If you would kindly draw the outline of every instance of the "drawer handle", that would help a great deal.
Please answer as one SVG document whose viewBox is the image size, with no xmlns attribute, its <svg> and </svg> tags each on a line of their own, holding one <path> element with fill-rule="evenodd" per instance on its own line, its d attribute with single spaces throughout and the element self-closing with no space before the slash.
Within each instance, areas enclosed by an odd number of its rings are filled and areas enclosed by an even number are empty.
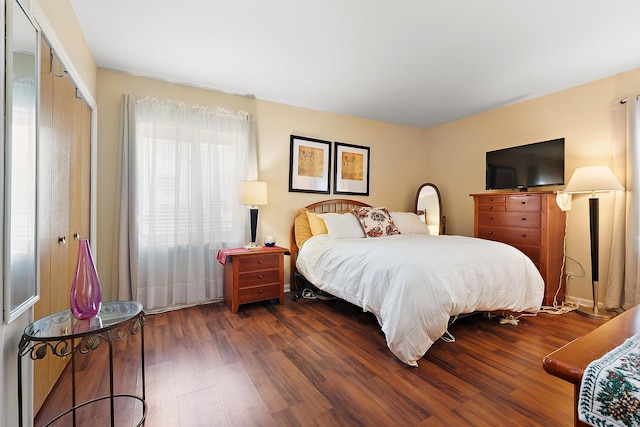
<svg viewBox="0 0 640 427">
<path fill-rule="evenodd" d="M 259 292 L 259 294 L 263 294 L 264 290 L 263 292 L 263 289 L 260 289 Z"/>
<path fill-rule="evenodd" d="M 525 205 L 527 203 L 525 201 L 521 201 L 521 205 Z"/>
<path fill-rule="evenodd" d="M 261 275 L 260 273 L 257 277 L 259 278 L 257 279 L 262 279 L 263 277 L 262 273 Z"/>
<path fill-rule="evenodd" d="M 524 217 L 520 219 L 523 221 L 526 221 L 527 219 L 528 218 Z"/>
<path fill-rule="evenodd" d="M 490 201 L 492 202 L 495 200 L 492 198 L 490 198 Z"/>
<path fill-rule="evenodd" d="M 493 208 L 495 207 L 491 206 L 490 205 L 489 210 L 493 210 Z"/>
<path fill-rule="evenodd" d="M 527 235 L 523 233 L 522 235 L 521 233 L 521 237 L 525 238 L 526 236 L 527 238 Z"/>
<path fill-rule="evenodd" d="M 258 264 L 262 264 L 263 262 L 263 260 L 258 260 Z"/>
<path fill-rule="evenodd" d="M 495 217 L 491 216 L 490 215 L 489 220 L 493 220 L 494 218 Z"/>
<path fill-rule="evenodd" d="M 494 232 L 490 231 L 489 230 L 488 235 L 493 235 L 493 233 Z"/>
</svg>

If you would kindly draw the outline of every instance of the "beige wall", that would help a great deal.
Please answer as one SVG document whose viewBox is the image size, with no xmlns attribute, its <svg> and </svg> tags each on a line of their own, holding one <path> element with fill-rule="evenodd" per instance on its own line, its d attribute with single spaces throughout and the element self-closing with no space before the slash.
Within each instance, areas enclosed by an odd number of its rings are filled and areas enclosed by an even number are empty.
<svg viewBox="0 0 640 427">
<path fill-rule="evenodd" d="M 289 247 L 290 228 L 296 209 L 316 201 L 332 197 L 331 195 L 288 192 L 290 135 L 294 134 L 331 141 L 336 141 L 371 147 L 370 197 L 350 196 L 346 198 L 361 199 L 372 205 L 384 205 L 393 210 L 411 210 L 414 202 L 415 192 L 424 175 L 423 130 L 316 111 L 155 80 L 147 79 L 113 71 L 100 69 L 98 73 L 98 219 L 98 269 L 104 289 L 114 284 L 112 269 L 113 238 L 121 116 L 122 94 L 129 93 L 139 97 L 148 96 L 185 102 L 190 104 L 220 106 L 230 109 L 248 111 L 254 115 L 259 153 L 259 179 L 267 182 L 269 204 L 260 208 L 258 238 L 266 234 L 274 235 L 279 246 Z M 111 298 L 109 290 L 105 289 L 105 301 Z M 287 284 L 289 263 L 287 256 L 286 272 Z"/>
<path fill-rule="evenodd" d="M 600 164 L 610 166 L 624 185 L 624 163 L 614 165 L 613 152 L 624 153 L 624 108 L 619 101 L 626 96 L 640 94 L 640 69 L 638 69 L 539 98 L 427 129 L 424 133 L 426 148 L 424 180 L 433 180 L 441 189 L 449 234 L 473 235 L 473 203 L 469 193 L 484 192 L 485 151 L 562 137 L 566 139 L 565 184 L 577 167 Z M 568 212 L 566 254 L 580 263 L 586 271 L 585 276 L 572 279 L 567 283 L 567 294 L 591 301 L 591 280 L 588 214 L 588 196 L 573 196 L 573 210 Z M 599 300 L 603 301 L 604 286 L 607 281 L 614 195 L 600 194 L 600 272 L 601 294 Z M 567 260 L 567 270 L 580 274 L 581 270 L 577 263 Z"/>
</svg>

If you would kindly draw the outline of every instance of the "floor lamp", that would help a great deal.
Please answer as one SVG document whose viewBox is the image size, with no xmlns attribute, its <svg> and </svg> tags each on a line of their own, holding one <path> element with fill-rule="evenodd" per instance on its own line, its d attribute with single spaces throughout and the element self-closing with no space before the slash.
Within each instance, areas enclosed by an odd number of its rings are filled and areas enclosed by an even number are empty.
<svg viewBox="0 0 640 427">
<path fill-rule="evenodd" d="M 239 200 L 241 204 L 250 205 L 250 221 L 251 243 L 245 246 L 248 249 L 260 247 L 256 242 L 256 237 L 258 213 L 258 209 L 257 205 L 267 205 L 267 188 L 265 182 L 255 181 L 251 181 L 249 182 L 240 182 L 239 189 Z"/>
<path fill-rule="evenodd" d="M 576 169 L 565 189 L 566 193 L 592 193 L 589 202 L 590 236 L 591 250 L 592 290 L 593 298 L 593 307 L 581 307 L 577 310 L 579 314 L 587 316 L 591 318 L 605 320 L 614 317 L 615 313 L 599 311 L 598 304 L 599 278 L 599 200 L 595 195 L 596 192 L 606 192 L 618 190 L 624 190 L 624 188 L 616 178 L 610 169 L 606 166 L 590 166 Z"/>
</svg>

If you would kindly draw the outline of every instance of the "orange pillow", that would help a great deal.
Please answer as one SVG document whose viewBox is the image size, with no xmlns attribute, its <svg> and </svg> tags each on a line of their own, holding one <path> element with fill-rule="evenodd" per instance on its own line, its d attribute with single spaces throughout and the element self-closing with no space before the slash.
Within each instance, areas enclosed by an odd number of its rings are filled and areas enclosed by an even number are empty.
<svg viewBox="0 0 640 427">
<path fill-rule="evenodd" d="M 312 235 L 328 234 L 328 232 L 324 219 L 321 218 L 318 213 L 314 212 L 307 211 L 306 213 L 309 223 Z"/>
<path fill-rule="evenodd" d="M 296 213 L 294 220 L 294 236 L 297 247 L 301 248 L 304 243 L 313 235 L 310 226 L 308 218 L 306 214 L 308 210 L 305 208 L 300 208 Z"/>
</svg>

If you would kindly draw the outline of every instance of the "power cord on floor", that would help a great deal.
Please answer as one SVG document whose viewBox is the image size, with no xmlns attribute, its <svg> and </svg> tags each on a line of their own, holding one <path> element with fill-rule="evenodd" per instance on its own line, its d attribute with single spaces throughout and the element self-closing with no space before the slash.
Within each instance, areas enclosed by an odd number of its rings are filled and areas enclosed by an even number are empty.
<svg viewBox="0 0 640 427">
<path fill-rule="evenodd" d="M 522 317 L 528 316 L 533 317 L 537 315 L 537 312 L 524 312 L 517 315 L 504 313 L 500 315 L 489 312 L 486 315 L 489 319 L 497 317 L 501 317 L 499 323 L 503 325 L 508 324 L 517 326 Z"/>
<path fill-rule="evenodd" d="M 439 338 L 448 343 L 455 342 L 455 338 L 447 329 L 441 337 Z"/>
<path fill-rule="evenodd" d="M 304 288 L 301 294 L 302 298 L 308 299 L 331 300 L 335 299 L 336 297 L 329 294 L 325 292 L 319 290 L 315 291 L 309 288 Z"/>
<path fill-rule="evenodd" d="M 505 324 L 518 325 L 520 316 L 517 317 L 512 315 L 509 315 L 504 317 L 498 322 L 501 324 Z"/>
</svg>

